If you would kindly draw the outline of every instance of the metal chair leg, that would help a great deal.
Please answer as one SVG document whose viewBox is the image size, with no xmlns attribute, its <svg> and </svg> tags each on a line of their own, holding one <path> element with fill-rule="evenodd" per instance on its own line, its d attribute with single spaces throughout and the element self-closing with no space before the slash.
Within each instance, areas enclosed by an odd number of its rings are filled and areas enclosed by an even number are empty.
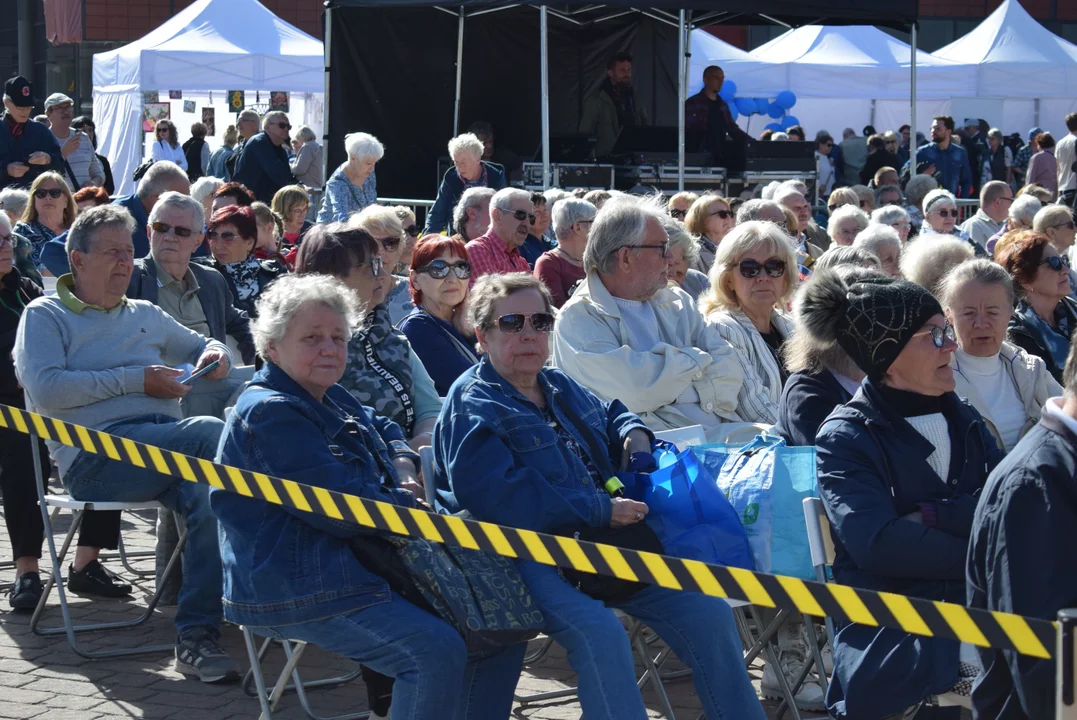
<svg viewBox="0 0 1077 720">
<path fill-rule="evenodd" d="M 662 708 L 667 720 L 675 720 L 675 715 L 654 659 L 651 655 L 647 644 L 642 635 L 643 625 L 640 621 L 633 621 L 634 625 L 630 633 L 630 640 L 640 658 L 644 668 L 644 672 L 637 684 L 641 691 L 648 682 L 652 682 Z"/>
<path fill-rule="evenodd" d="M 260 664 L 262 656 L 255 648 L 253 634 L 247 627 L 241 627 L 250 665 L 248 676 L 252 678 L 256 687 L 257 696 L 261 707 L 262 713 L 259 720 L 272 720 L 272 714 L 268 699 Z"/>
</svg>

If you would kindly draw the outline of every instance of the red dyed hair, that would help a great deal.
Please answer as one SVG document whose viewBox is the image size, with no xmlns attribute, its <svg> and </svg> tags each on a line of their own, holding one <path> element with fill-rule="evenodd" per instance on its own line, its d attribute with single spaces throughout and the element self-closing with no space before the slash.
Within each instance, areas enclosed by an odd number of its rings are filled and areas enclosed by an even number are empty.
<svg viewBox="0 0 1077 720">
<path fill-rule="evenodd" d="M 465 243 L 459 239 L 439 234 L 429 234 L 420 238 L 413 251 L 410 268 L 413 273 L 419 268 L 424 266 L 437 259 L 447 251 L 453 256 L 468 261 Z M 413 280 L 409 280 L 409 287 L 410 294 L 415 305 L 421 305 L 422 299 L 422 293 Z"/>
<path fill-rule="evenodd" d="M 222 224 L 232 224 L 236 229 L 238 234 L 245 240 L 257 240 L 257 226 L 254 212 L 249 206 L 231 205 L 220 209 L 214 214 L 208 224 L 208 230 L 212 231 Z"/>
<path fill-rule="evenodd" d="M 79 190 L 74 194 L 74 199 L 76 203 L 88 201 L 93 201 L 95 206 L 110 204 L 110 198 L 108 193 L 104 188 L 98 187 L 87 187 Z"/>
</svg>

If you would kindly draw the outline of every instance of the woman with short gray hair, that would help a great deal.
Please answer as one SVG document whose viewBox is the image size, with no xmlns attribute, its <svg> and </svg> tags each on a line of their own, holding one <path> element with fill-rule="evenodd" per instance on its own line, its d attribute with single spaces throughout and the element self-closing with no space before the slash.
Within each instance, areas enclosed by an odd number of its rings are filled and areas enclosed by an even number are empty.
<svg viewBox="0 0 1077 720">
<path fill-rule="evenodd" d="M 1030 194 L 1026 194 L 1016 197 L 1011 203 L 1007 215 L 1007 219 L 1002 228 L 995 235 L 988 239 L 985 248 L 988 254 L 993 255 L 995 248 L 1003 235 L 1009 232 L 1033 229 L 1036 215 L 1045 206 L 1038 198 Z"/>
<path fill-rule="evenodd" d="M 896 231 L 903 246 L 907 241 L 912 227 L 910 217 L 904 207 L 893 205 L 885 205 L 872 212 L 870 220 L 872 224 L 876 224 L 888 226 Z"/>
<path fill-rule="evenodd" d="M 595 206 L 588 202 L 570 196 L 559 201 L 553 212 L 552 225 L 558 244 L 555 248 L 542 254 L 535 263 L 534 275 L 542 281 L 550 291 L 555 307 L 560 308 L 569 299 L 573 287 L 586 276 L 583 259 L 591 227 L 597 213 Z"/>
<path fill-rule="evenodd" d="M 937 297 L 941 279 L 952 269 L 963 262 L 974 258 L 975 252 L 970 244 L 950 235 L 941 235 L 929 232 L 918 237 L 916 241 L 907 245 L 903 252 L 900 265 L 901 273 L 904 278 L 922 287 Z"/>
<path fill-rule="evenodd" d="M 827 232 L 834 244 L 840 246 L 850 246 L 858 234 L 867 228 L 870 223 L 869 215 L 855 205 L 847 204 L 837 207 L 832 213 L 827 224 Z"/>
<path fill-rule="evenodd" d="M 881 263 L 877 257 L 863 249 L 850 246 L 831 246 L 816 261 L 813 267 L 813 273 L 846 265 L 876 270 L 881 270 Z"/>
<path fill-rule="evenodd" d="M 898 233 L 889 226 L 874 224 L 859 233 L 853 243 L 853 247 L 862 249 L 876 256 L 880 262 L 882 272 L 891 277 L 901 277 L 900 262 L 902 247 Z"/>
<path fill-rule="evenodd" d="M 909 215 L 915 229 L 918 233 L 924 220 L 922 208 L 923 202 L 929 192 L 938 188 L 938 182 L 932 175 L 916 174 L 906 183 L 904 191 L 906 200 L 905 208 Z"/>
<path fill-rule="evenodd" d="M 960 233 L 956 228 L 959 216 L 959 212 L 955 195 L 946 189 L 938 188 L 927 193 L 923 201 L 923 215 L 926 223 L 932 232 L 939 234 L 956 236 Z"/>
<path fill-rule="evenodd" d="M 940 301 L 955 331 L 958 347 L 951 360 L 958 395 L 966 399 L 980 414 L 1001 448 L 1007 453 L 1040 420 L 1041 410 L 1049 398 L 1062 395 L 1062 388 L 1049 372 L 1043 360 L 1006 341 L 1007 328 L 1014 308 L 1013 281 L 1006 269 L 990 260 L 974 259 L 963 263 L 952 269 L 940 283 Z"/>
<path fill-rule="evenodd" d="M 669 238 L 668 254 L 670 258 L 669 281 L 684 290 L 695 300 L 710 287 L 707 275 L 693 267 L 698 260 L 700 249 L 698 242 L 686 229 L 682 223 L 671 216 L 662 223 Z"/>
<path fill-rule="evenodd" d="M 0 207 L 10 220 L 12 225 L 20 221 L 30 200 L 30 194 L 26 189 L 13 187 L 7 187 L 0 191 Z"/>
<path fill-rule="evenodd" d="M 345 135 L 345 148 L 349 158 L 334 171 L 326 184 L 324 197 L 317 216 L 317 222 L 342 222 L 348 220 L 351 215 L 377 203 L 377 195 L 375 165 L 384 156 L 384 146 L 375 136 L 363 132 L 358 132 Z"/>
<path fill-rule="evenodd" d="M 317 190 L 321 189 L 324 181 L 322 168 L 323 162 L 322 156 L 323 152 L 322 146 L 316 142 L 317 138 L 312 129 L 308 125 L 303 125 L 298 128 L 292 145 L 295 153 L 295 158 L 291 164 L 292 173 L 300 184 Z"/>
<path fill-rule="evenodd" d="M 446 230 L 453 235 L 454 228 L 450 227 L 453 211 L 465 190 L 472 187 L 487 187 L 498 191 L 508 186 L 504 169 L 500 165 L 482 160 L 486 150 L 483 142 L 474 133 L 465 133 L 450 140 L 447 149 L 454 166 L 447 170 L 440 185 L 435 202 L 428 214 L 424 234 L 436 234 Z"/>
</svg>

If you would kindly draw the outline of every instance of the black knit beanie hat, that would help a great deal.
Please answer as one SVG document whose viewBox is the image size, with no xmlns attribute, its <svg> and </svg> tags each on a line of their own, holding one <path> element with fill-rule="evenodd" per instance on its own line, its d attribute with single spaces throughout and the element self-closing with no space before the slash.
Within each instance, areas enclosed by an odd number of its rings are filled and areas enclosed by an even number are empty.
<svg viewBox="0 0 1077 720">
<path fill-rule="evenodd" d="M 850 285 L 845 296 L 844 312 L 837 329 L 837 342 L 868 377 L 874 380 L 881 379 L 913 335 L 921 330 L 929 318 L 944 313 L 940 303 L 927 290 L 912 282 L 885 277 L 869 277 Z"/>
</svg>

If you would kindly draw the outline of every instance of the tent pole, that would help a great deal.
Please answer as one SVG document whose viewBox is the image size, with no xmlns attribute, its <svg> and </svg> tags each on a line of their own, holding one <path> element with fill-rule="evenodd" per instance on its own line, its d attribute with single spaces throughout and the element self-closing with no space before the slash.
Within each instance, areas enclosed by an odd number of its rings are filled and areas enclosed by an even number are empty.
<svg viewBox="0 0 1077 720">
<path fill-rule="evenodd" d="M 457 136 L 459 132 L 460 111 L 461 97 L 462 71 L 463 49 L 465 21 L 465 11 L 463 7 L 459 9 L 458 32 L 458 39 L 456 63 L 456 80 L 455 91 L 454 114 L 453 137 Z"/>
<path fill-rule="evenodd" d="M 543 190 L 549 189 L 551 176 L 550 157 L 549 99 L 548 54 L 548 17 L 547 8 L 544 4 L 540 9 L 540 58 L 541 66 L 540 70 L 541 100 L 542 157 L 543 161 Z"/>
<path fill-rule="evenodd" d="M 916 71 L 917 49 L 917 25 L 914 20 L 911 29 L 911 40 L 910 97 L 911 107 L 910 130 L 910 177 L 916 175 L 917 159 L 917 127 L 916 123 L 917 79 Z"/>
<path fill-rule="evenodd" d="M 685 12 L 682 8 L 679 12 L 678 39 L 679 43 L 678 54 L 679 69 L 678 76 L 678 192 L 684 191 L 685 173 L 685 144 L 686 140 L 685 123 L 685 99 L 687 52 Z"/>
</svg>

